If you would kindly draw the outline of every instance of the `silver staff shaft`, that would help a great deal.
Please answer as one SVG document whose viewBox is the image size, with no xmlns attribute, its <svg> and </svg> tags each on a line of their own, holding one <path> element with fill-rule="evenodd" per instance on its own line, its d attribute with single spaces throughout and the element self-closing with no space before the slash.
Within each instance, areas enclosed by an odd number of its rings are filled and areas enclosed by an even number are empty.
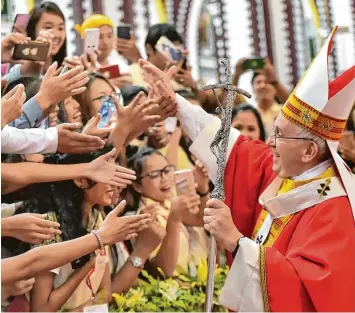
<svg viewBox="0 0 355 313">
<path fill-rule="evenodd" d="M 213 305 L 214 287 L 215 270 L 216 266 L 216 262 L 217 246 L 215 238 L 211 234 L 210 241 L 210 246 L 208 258 L 208 273 L 206 290 L 205 307 L 205 312 L 212 312 Z"/>
</svg>

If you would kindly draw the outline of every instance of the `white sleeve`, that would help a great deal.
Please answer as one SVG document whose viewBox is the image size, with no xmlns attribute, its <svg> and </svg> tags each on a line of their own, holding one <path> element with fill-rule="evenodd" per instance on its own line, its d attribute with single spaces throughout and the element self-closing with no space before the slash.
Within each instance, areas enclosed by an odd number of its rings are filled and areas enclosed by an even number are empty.
<svg viewBox="0 0 355 313">
<path fill-rule="evenodd" d="M 260 268 L 259 262 L 260 254 L 260 246 L 249 238 L 243 238 L 241 242 L 237 253 L 235 257 L 219 299 L 220 304 L 233 311 L 242 312 L 264 312 L 263 303 L 263 297 L 261 285 Z"/>
<path fill-rule="evenodd" d="M 207 125 L 217 118 L 203 110 L 200 106 L 191 104 L 184 98 L 177 94 L 176 93 L 176 98 L 178 105 L 178 118 L 180 122 L 182 127 L 191 140 L 195 140 L 200 132 L 204 129 L 206 125 Z"/>
<path fill-rule="evenodd" d="M 176 95 L 176 99 L 178 104 L 178 117 L 184 130 L 193 142 L 190 148 L 191 153 L 204 164 L 208 171 L 211 181 L 215 182 L 217 167 L 216 159 L 211 150 L 210 146 L 217 132 L 221 125 L 220 119 L 208 113 L 198 106 L 190 103 L 185 99 L 179 95 Z M 238 130 L 231 128 L 226 159 L 227 162 L 232 149 L 240 134 Z"/>
<path fill-rule="evenodd" d="M 58 133 L 56 127 L 52 127 L 45 130 L 41 129 L 19 129 L 9 126 L 5 126 L 1 132 L 1 145 L 2 153 L 25 154 L 30 154 L 39 153 L 43 154 L 50 153 L 54 153 L 57 151 L 58 141 Z"/>
</svg>

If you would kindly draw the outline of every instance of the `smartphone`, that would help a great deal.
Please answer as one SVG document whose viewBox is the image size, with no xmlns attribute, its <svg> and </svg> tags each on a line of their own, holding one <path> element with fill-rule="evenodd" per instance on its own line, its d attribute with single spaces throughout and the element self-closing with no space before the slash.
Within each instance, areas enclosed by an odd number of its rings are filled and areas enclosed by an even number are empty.
<svg viewBox="0 0 355 313">
<path fill-rule="evenodd" d="M 99 43 L 100 31 L 98 28 L 90 28 L 92 29 L 87 29 L 85 30 L 84 47 L 84 52 L 87 53 L 91 53 L 97 50 L 98 50 Z"/>
<path fill-rule="evenodd" d="M 116 65 L 112 65 L 105 67 L 99 69 L 99 71 L 105 78 L 110 79 L 116 78 L 121 76 L 119 67 L 116 63 Z"/>
<path fill-rule="evenodd" d="M 182 60 L 184 56 L 183 55 L 182 51 L 175 46 L 169 39 L 164 36 L 162 36 L 158 41 L 156 47 L 156 49 L 170 60 L 173 61 L 178 62 Z"/>
<path fill-rule="evenodd" d="M 113 115 L 116 111 L 116 107 L 114 102 L 113 99 L 109 98 L 102 104 L 102 105 L 99 111 L 99 112 L 101 115 L 101 119 L 98 125 L 99 128 L 104 128 L 108 126 L 111 119 Z"/>
<path fill-rule="evenodd" d="M 118 38 L 129 40 L 131 39 L 131 26 L 129 25 L 121 25 L 116 27 L 116 34 Z"/>
<path fill-rule="evenodd" d="M 16 26 L 23 28 L 25 30 L 27 27 L 30 17 L 30 15 L 28 14 L 17 14 L 14 20 L 14 24 L 12 28 L 12 33 L 15 29 L 15 25 Z"/>
<path fill-rule="evenodd" d="M 265 65 L 265 62 L 264 58 L 258 57 L 254 58 L 253 58 L 245 60 L 242 64 L 242 68 L 246 70 L 250 69 L 251 70 L 263 69 Z"/>
<path fill-rule="evenodd" d="M 175 183 L 178 197 L 180 195 L 190 195 L 190 194 L 195 192 L 195 185 L 193 172 L 190 168 L 185 170 L 181 170 L 174 173 L 175 179 Z"/>
<path fill-rule="evenodd" d="M 47 61 L 50 46 L 49 44 L 33 41 L 27 42 L 29 43 L 15 45 L 14 51 L 13 52 L 13 56 L 12 56 L 14 60 L 20 60 L 41 61 Z"/>
</svg>

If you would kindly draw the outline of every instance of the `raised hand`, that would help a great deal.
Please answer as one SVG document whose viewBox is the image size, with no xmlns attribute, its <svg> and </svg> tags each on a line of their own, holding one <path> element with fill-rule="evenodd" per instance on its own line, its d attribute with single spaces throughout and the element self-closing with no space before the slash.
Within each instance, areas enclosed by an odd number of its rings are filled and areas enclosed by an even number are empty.
<svg viewBox="0 0 355 313">
<path fill-rule="evenodd" d="M 98 232 L 102 240 L 104 245 L 115 244 L 115 243 L 136 238 L 139 232 L 147 228 L 150 221 L 150 214 L 146 214 L 130 216 L 118 217 L 125 207 L 126 203 L 125 200 L 120 202 L 116 208 L 108 214 L 100 228 Z"/>
<path fill-rule="evenodd" d="M 63 65 L 68 67 L 70 69 L 75 68 L 79 66 L 83 66 L 82 61 L 80 57 L 81 56 L 68 56 L 64 58 Z"/>
<path fill-rule="evenodd" d="M 13 60 L 12 55 L 12 51 L 15 45 L 18 44 L 24 44 L 29 42 L 31 38 L 29 38 L 24 35 L 20 33 L 11 33 L 5 37 L 1 42 L 1 63 L 23 63 L 23 61 L 19 60 Z"/>
<path fill-rule="evenodd" d="M 165 127 L 165 122 L 163 121 L 156 124 L 152 127 L 148 129 L 148 133 L 149 141 L 151 140 L 154 146 L 158 149 L 159 149 L 166 146 L 169 142 L 169 140 L 170 136 Z"/>
<path fill-rule="evenodd" d="M 176 197 L 174 197 L 172 201 L 170 214 L 172 218 L 176 220 L 183 221 L 184 215 L 189 214 L 194 214 L 198 213 L 200 203 L 200 197 L 195 193 L 190 194 L 192 195 L 185 196 L 187 195 L 183 195 Z"/>
<path fill-rule="evenodd" d="M 269 83 L 273 83 L 278 81 L 278 78 L 274 67 L 272 63 L 271 62 L 269 57 L 266 57 L 265 60 L 265 64 L 263 70 L 264 73 L 266 77 L 267 82 Z"/>
<path fill-rule="evenodd" d="M 157 115 L 156 112 L 159 106 L 159 103 L 163 101 L 163 97 L 157 100 L 153 99 L 148 100 L 144 100 L 144 93 L 140 92 L 128 106 L 124 107 L 121 106 L 117 97 L 113 96 L 114 101 L 116 106 L 117 114 L 117 120 L 116 125 L 110 135 L 109 140 L 110 141 L 116 136 L 120 136 L 120 133 L 123 127 L 126 132 L 129 141 L 135 138 L 141 134 L 161 119 L 160 115 Z"/>
<path fill-rule="evenodd" d="M 57 69 L 58 63 L 54 62 L 48 69 L 44 76 L 38 93 L 35 97 L 41 106 L 43 110 L 48 109 L 51 105 L 59 103 L 65 99 L 69 97 L 74 96 L 83 92 L 87 89 L 85 86 L 89 79 L 87 71 L 83 71 L 83 67 L 79 67 L 72 69 L 65 73 L 58 76 L 55 75 Z"/>
<path fill-rule="evenodd" d="M 160 118 L 160 121 L 164 121 L 167 118 L 176 116 L 178 110 L 178 106 L 177 103 L 174 98 L 170 96 L 165 96 L 169 93 L 166 90 L 165 86 L 161 81 L 157 81 L 153 86 L 152 85 L 149 91 L 148 100 L 151 100 L 155 98 L 157 99 L 163 97 L 163 100 L 159 105 L 156 110 L 156 114 L 159 114 Z"/>
<path fill-rule="evenodd" d="M 116 46 L 117 52 L 127 59 L 129 61 L 133 63 L 136 63 L 141 57 L 140 53 L 136 45 L 136 38 L 134 34 L 133 33 L 130 40 L 120 38 L 116 38 Z"/>
<path fill-rule="evenodd" d="M 87 172 L 86 176 L 92 180 L 98 182 L 105 183 L 109 184 L 113 186 L 117 186 L 123 189 L 128 185 L 132 185 L 132 181 L 136 180 L 135 172 L 134 171 L 121 166 L 116 165 L 114 162 L 114 157 L 117 149 L 113 149 L 113 150 L 105 154 L 94 160 L 88 164 Z"/>
<path fill-rule="evenodd" d="M 46 220 L 46 214 L 23 213 L 2 219 L 2 226 L 3 232 L 6 236 L 13 237 L 17 239 L 28 243 L 35 244 L 41 244 L 43 241 L 51 239 L 53 236 L 62 234 L 60 230 L 59 231 L 60 224 L 52 221 Z"/>
<path fill-rule="evenodd" d="M 175 100 L 175 93 L 171 85 L 171 81 L 172 77 L 176 74 L 177 70 L 176 66 L 170 67 L 167 73 L 164 72 L 146 60 L 140 59 L 139 62 L 140 68 L 141 66 L 143 76 L 147 83 L 152 86 L 156 85 L 160 80 L 161 82 L 159 88 L 159 92 L 167 98 L 170 96 L 172 100 Z"/>
<path fill-rule="evenodd" d="M 181 69 L 174 75 L 174 79 L 178 82 L 182 84 L 184 86 L 193 89 L 191 90 L 196 90 L 198 89 L 196 81 L 194 80 L 192 76 L 191 69 L 183 70 L 185 69 Z"/>
<path fill-rule="evenodd" d="M 93 52 L 89 53 L 85 53 L 80 56 L 81 63 L 82 63 L 86 71 L 87 70 L 89 72 L 97 72 L 98 70 L 98 63 L 97 65 L 98 56 L 97 52 Z"/>
<path fill-rule="evenodd" d="M 157 219 L 157 211 L 156 204 L 152 204 L 144 207 L 141 211 L 142 213 L 151 215 L 151 221 L 148 225 L 148 228 L 144 230 L 138 235 L 137 239 L 136 248 L 140 251 L 145 255 L 149 256 L 157 247 L 162 242 L 166 235 L 166 230 L 160 224 Z"/>
<path fill-rule="evenodd" d="M 21 116 L 23 109 L 23 104 L 26 99 L 26 95 L 24 85 L 19 84 L 2 97 L 1 110 L 1 129 L 7 124 L 11 122 Z"/>
<path fill-rule="evenodd" d="M 82 154 L 87 153 L 101 149 L 104 147 L 105 143 L 102 139 L 96 136 L 92 136 L 76 132 L 81 128 L 81 123 L 65 123 L 57 126 L 58 136 L 58 147 L 57 151 L 61 153 Z"/>
<path fill-rule="evenodd" d="M 204 194 L 208 192 L 209 190 L 209 178 L 208 171 L 204 166 L 202 162 L 198 160 L 196 160 L 195 164 L 194 175 L 194 179 L 197 184 L 197 188 L 196 189 L 199 193 Z"/>
<path fill-rule="evenodd" d="M 99 128 L 98 125 L 101 119 L 101 115 L 102 114 L 98 113 L 88 121 L 84 128 L 82 132 L 82 134 L 85 134 L 95 136 L 102 138 L 107 138 L 110 134 L 112 130 L 111 128 Z"/>
</svg>

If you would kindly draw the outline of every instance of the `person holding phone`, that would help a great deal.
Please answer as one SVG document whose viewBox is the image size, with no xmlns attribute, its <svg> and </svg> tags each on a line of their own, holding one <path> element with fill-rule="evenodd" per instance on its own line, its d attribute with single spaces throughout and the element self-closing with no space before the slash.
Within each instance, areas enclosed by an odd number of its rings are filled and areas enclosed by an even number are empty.
<svg viewBox="0 0 355 313">
<path fill-rule="evenodd" d="M 102 118 L 102 123 L 100 122 L 101 127 L 107 127 L 115 122 L 115 113 L 116 109 L 111 104 L 114 102 L 110 98 L 113 94 L 117 94 L 118 98 L 122 102 L 121 98 L 120 93 L 116 93 L 115 87 L 103 76 L 97 73 L 91 73 L 89 76 L 89 80 L 86 91 L 81 94 L 74 97 L 75 100 L 80 104 L 80 108 L 82 121 L 84 125 L 93 117 L 98 113 L 103 113 L 106 115 L 101 117 L 105 119 L 104 122 Z"/>
<path fill-rule="evenodd" d="M 110 18 L 104 15 L 100 14 L 92 14 L 85 19 L 82 25 L 75 25 L 75 28 L 82 37 L 87 29 L 98 28 L 100 31 L 99 43 L 97 60 L 99 67 L 103 68 L 112 65 L 118 65 L 119 67 L 120 76 L 111 81 L 116 86 L 120 88 L 132 84 L 132 80 L 130 74 L 129 75 L 130 69 L 129 65 L 125 57 L 127 55 L 121 55 L 116 51 L 115 46 L 117 39 L 114 34 L 114 24 Z M 139 52 L 134 45 L 134 51 L 131 51 L 131 53 L 138 53 L 140 57 Z"/>
<path fill-rule="evenodd" d="M 174 48 L 175 52 L 181 51 L 181 52 L 185 51 L 183 44 L 184 43 L 181 35 L 177 31 L 175 26 L 170 24 L 164 23 L 156 24 L 151 26 L 148 31 L 145 42 L 145 46 L 147 57 L 149 61 L 160 69 L 166 71 L 173 65 L 177 63 L 170 54 L 169 58 L 167 54 L 161 53 L 162 49 L 157 47 L 163 45 L 158 42 L 166 38 Z M 138 86 L 147 87 L 147 84 L 144 79 L 138 64 L 135 63 L 131 65 L 131 71 L 133 80 L 133 84 Z M 172 82 L 174 90 L 179 91 L 184 89 L 188 86 L 184 86 L 180 81 L 173 79 Z M 188 71 L 190 75 L 192 71 Z"/>
<path fill-rule="evenodd" d="M 58 6 L 53 2 L 46 1 L 34 8 L 30 13 L 30 14 L 26 29 L 26 34 L 31 40 L 40 42 L 50 44 L 49 54 L 46 60 L 41 62 L 26 61 L 23 65 L 16 65 L 10 70 L 11 80 L 15 80 L 21 76 L 29 76 L 36 75 L 40 76 L 46 72 L 49 67 L 53 62 L 57 61 L 60 67 L 67 55 L 66 41 L 65 20 L 64 15 Z"/>
<path fill-rule="evenodd" d="M 159 151 L 152 148 L 142 148 L 128 160 L 128 166 L 136 172 L 137 179 L 129 189 L 130 196 L 133 200 L 130 205 L 130 209 L 138 214 L 148 205 L 155 205 L 156 209 L 157 219 L 160 225 L 166 229 L 166 235 L 161 245 L 150 255 L 149 259 L 156 267 L 160 267 L 166 276 L 171 276 L 175 273 L 193 274 L 200 262 L 207 257 L 207 242 L 203 236 L 204 232 L 202 227 L 197 227 L 202 231 L 198 232 L 193 232 L 194 237 L 189 230 L 185 221 L 187 217 L 196 215 L 196 212 L 193 213 L 190 211 L 200 205 L 200 197 L 194 193 L 189 196 L 183 196 L 173 197 L 174 189 L 174 173 L 175 169 Z M 190 247 L 194 247 L 193 251 Z"/>
</svg>

